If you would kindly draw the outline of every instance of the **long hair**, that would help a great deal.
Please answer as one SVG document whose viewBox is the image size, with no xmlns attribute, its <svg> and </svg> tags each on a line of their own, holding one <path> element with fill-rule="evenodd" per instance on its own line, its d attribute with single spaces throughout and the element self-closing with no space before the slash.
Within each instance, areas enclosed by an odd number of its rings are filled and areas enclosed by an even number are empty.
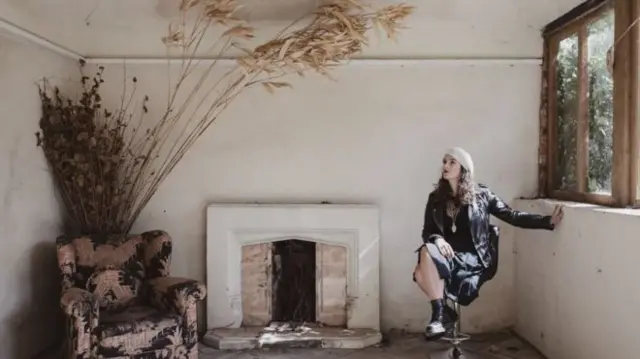
<svg viewBox="0 0 640 359">
<path fill-rule="evenodd" d="M 457 206 L 468 205 L 473 202 L 475 195 L 475 185 L 471 178 L 468 171 L 463 167 L 461 167 L 460 178 L 458 183 L 457 192 L 455 197 L 449 181 L 441 177 L 436 185 L 435 196 L 437 200 L 451 200 Z"/>
</svg>

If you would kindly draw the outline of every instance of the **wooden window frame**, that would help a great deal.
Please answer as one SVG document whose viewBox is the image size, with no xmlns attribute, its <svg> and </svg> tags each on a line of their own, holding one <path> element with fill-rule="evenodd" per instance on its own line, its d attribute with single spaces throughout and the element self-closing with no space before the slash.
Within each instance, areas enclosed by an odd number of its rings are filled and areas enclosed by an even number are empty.
<svg viewBox="0 0 640 359">
<path fill-rule="evenodd" d="M 640 0 L 588 0 L 546 26 L 543 32 L 544 46 L 543 53 L 540 120 L 539 173 L 539 196 L 549 198 L 617 207 L 637 206 L 640 202 L 636 200 L 638 196 L 639 146 L 638 123 L 638 53 L 639 25 L 637 20 L 639 16 Z M 556 132 L 557 116 L 555 86 L 556 63 L 554 61 L 560 41 L 574 34 L 578 35 L 579 39 L 586 39 L 586 26 L 611 8 L 614 12 L 613 91 L 613 145 L 612 188 L 611 195 L 588 193 L 586 189 L 586 171 L 588 171 L 588 113 L 579 106 L 578 113 L 577 136 L 586 139 L 577 143 L 577 155 L 576 172 L 584 174 L 578 180 L 578 191 L 559 190 L 554 188 L 555 153 L 557 148 Z M 584 59 L 580 54 L 579 58 L 580 66 L 578 76 L 580 80 L 579 89 L 580 97 L 586 100 L 587 82 Z M 579 53 L 586 51 L 586 41 L 580 41 Z"/>
</svg>

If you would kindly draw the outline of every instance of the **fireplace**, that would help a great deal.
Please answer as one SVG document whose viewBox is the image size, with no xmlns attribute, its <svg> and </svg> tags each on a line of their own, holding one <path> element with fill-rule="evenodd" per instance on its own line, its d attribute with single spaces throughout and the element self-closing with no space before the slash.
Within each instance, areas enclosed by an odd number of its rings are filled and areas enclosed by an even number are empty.
<svg viewBox="0 0 640 359">
<path fill-rule="evenodd" d="M 238 343 L 238 337 L 252 337 L 254 332 L 258 337 L 266 328 L 285 323 L 289 325 L 305 324 L 318 340 L 325 340 L 322 333 L 329 333 L 335 339 L 337 333 L 347 333 L 354 340 L 360 333 L 366 337 L 362 344 L 341 342 L 328 345 L 342 347 L 374 344 L 379 338 L 379 212 L 376 206 L 323 204 L 300 205 L 292 204 L 212 204 L 207 209 L 207 324 L 209 338 L 234 337 L 233 343 Z"/>
</svg>

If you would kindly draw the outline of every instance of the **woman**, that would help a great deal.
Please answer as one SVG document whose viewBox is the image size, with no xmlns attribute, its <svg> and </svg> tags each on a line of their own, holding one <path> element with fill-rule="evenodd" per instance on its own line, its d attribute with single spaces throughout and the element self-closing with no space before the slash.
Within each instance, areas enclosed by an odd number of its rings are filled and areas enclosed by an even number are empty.
<svg viewBox="0 0 640 359">
<path fill-rule="evenodd" d="M 496 268 L 497 250 L 492 243 L 497 243 L 497 234 L 490 225 L 490 214 L 514 226 L 522 228 L 553 230 L 563 217 L 562 207 L 557 205 L 552 216 L 546 216 L 526 213 L 513 210 L 485 186 L 473 183 L 473 163 L 470 155 L 462 148 L 451 148 L 443 157 L 442 175 L 434 191 L 430 193 L 426 206 L 422 236 L 424 244 L 418 249 L 418 262 L 414 271 L 414 280 L 431 301 L 432 315 L 430 322 L 425 330 L 425 337 L 432 340 L 441 337 L 445 332 L 444 324 L 445 308 L 451 321 L 455 320 L 455 313 L 445 305 L 444 295 L 464 306 L 468 305 L 477 298 L 480 287 L 488 280 L 492 278 Z"/>
</svg>

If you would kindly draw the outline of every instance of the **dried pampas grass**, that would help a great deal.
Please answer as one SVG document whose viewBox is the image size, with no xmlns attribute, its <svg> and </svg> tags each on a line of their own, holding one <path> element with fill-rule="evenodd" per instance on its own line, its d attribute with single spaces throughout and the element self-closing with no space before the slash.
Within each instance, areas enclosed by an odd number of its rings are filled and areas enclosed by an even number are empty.
<svg viewBox="0 0 640 359">
<path fill-rule="evenodd" d="M 400 4 L 375 9 L 358 0 L 331 0 L 318 7 L 315 12 L 285 28 L 271 40 L 250 51 L 241 42 L 254 39 L 254 29 L 235 15 L 240 7 L 236 0 L 180 0 L 180 19 L 170 25 L 168 35 L 161 39 L 169 49 L 178 49 L 182 61 L 178 76 L 172 83 L 165 109 L 160 117 L 149 123 L 141 120 L 149 105 L 146 96 L 140 108 L 132 108 L 124 93 L 120 108 L 111 113 L 102 108 L 99 91 L 103 78 L 100 70 L 92 87 L 86 88 L 79 103 L 62 97 L 58 88 L 41 88 L 43 111 L 39 141 L 53 170 L 57 186 L 62 192 L 70 230 L 85 233 L 127 233 L 160 185 L 192 146 L 237 96 L 247 89 L 259 85 L 271 92 L 291 85 L 283 79 L 290 74 L 303 76 L 308 70 L 330 77 L 330 70 L 344 63 L 361 52 L 368 43 L 366 33 L 373 28 L 383 32 L 391 39 L 395 40 L 404 20 L 414 11 L 410 5 Z M 195 56 L 205 52 L 215 59 L 222 57 L 231 50 L 242 50 L 235 67 L 215 77 L 216 60 L 203 64 Z M 209 41 L 212 32 L 221 27 L 225 29 L 213 41 Z M 194 86 L 186 86 L 186 80 L 197 75 Z"/>
</svg>

